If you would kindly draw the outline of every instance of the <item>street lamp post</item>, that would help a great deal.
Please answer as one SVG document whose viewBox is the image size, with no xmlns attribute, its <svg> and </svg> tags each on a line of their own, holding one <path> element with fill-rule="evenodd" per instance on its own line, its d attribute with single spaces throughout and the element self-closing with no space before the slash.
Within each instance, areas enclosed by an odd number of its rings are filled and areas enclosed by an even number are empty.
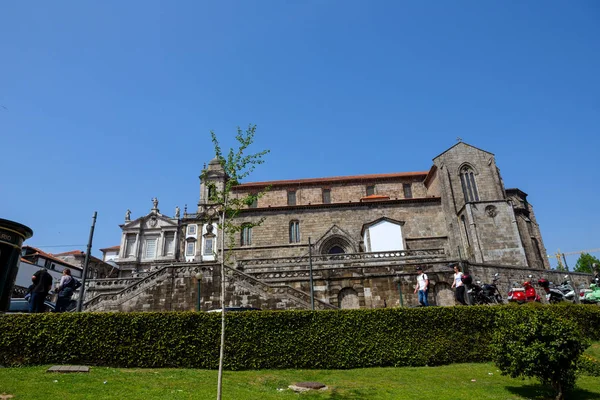
<svg viewBox="0 0 600 400">
<path fill-rule="evenodd" d="M 202 274 L 201 272 L 197 272 L 195 276 L 197 280 L 197 308 L 196 306 L 197 311 L 200 311 L 201 307 L 201 286 Z"/>
</svg>

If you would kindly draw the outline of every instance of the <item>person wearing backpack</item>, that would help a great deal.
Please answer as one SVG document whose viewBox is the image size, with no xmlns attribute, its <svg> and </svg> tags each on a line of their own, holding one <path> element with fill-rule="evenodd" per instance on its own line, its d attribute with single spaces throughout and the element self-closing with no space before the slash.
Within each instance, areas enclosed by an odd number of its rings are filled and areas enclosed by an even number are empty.
<svg viewBox="0 0 600 400">
<path fill-rule="evenodd" d="M 71 270 L 67 268 L 63 270 L 63 273 L 59 285 L 57 288 L 58 297 L 56 303 L 56 307 L 55 312 L 64 312 L 66 311 L 74 292 L 77 287 L 79 287 L 78 283 L 75 278 L 71 277 Z"/>
</svg>

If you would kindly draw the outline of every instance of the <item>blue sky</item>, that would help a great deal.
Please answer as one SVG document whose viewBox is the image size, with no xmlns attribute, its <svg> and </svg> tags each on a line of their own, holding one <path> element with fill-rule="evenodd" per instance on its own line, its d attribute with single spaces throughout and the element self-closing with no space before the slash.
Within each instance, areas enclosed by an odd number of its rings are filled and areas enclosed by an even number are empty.
<svg viewBox="0 0 600 400">
<path fill-rule="evenodd" d="M 456 138 L 494 153 L 507 187 L 518 187 L 530 195 L 548 252 L 571 251 L 600 247 L 598 228 L 600 117 L 600 5 L 597 1 L 277 1 L 111 1 L 1 2 L 0 7 L 0 148 L 4 178 L 0 186 L 0 217 L 28 224 L 36 233 L 28 244 L 42 246 L 50 253 L 85 248 L 93 211 L 99 211 L 93 251 L 120 243 L 120 224 L 128 207 L 134 219 L 148 212 L 156 195 L 162 213 L 172 215 L 176 206 L 193 208 L 198 200 L 198 176 L 203 165 L 214 156 L 208 131 L 215 130 L 225 147 L 231 147 L 236 126 L 259 125 L 254 150 L 271 149 L 265 164 L 257 169 L 250 180 L 266 180 L 427 170 L 433 157 L 456 143 Z"/>
</svg>

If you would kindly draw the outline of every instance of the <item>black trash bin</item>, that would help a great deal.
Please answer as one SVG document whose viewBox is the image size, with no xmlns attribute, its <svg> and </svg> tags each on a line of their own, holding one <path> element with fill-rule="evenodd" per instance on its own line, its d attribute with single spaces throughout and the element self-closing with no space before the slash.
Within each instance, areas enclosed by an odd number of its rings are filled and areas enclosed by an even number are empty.
<svg viewBox="0 0 600 400">
<path fill-rule="evenodd" d="M 23 241 L 33 236 L 33 231 L 27 226 L 8 220 L 0 219 L 0 312 L 7 312 L 18 271 L 22 245 Z"/>
</svg>

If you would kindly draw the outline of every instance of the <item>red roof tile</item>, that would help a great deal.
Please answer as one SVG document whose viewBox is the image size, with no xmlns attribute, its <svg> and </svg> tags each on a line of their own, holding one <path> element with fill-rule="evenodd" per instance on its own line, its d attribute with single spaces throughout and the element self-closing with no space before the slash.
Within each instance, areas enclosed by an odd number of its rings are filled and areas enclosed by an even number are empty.
<svg viewBox="0 0 600 400">
<path fill-rule="evenodd" d="M 114 246 L 106 248 L 100 249 L 100 251 L 105 252 L 109 251 L 120 250 L 120 245 L 115 245 L 117 246 Z"/>
<path fill-rule="evenodd" d="M 389 196 L 373 194 L 362 198 L 359 200 L 364 201 L 372 201 L 385 200 L 389 200 L 390 198 Z"/>
<path fill-rule="evenodd" d="M 80 255 L 84 254 L 84 252 L 79 250 L 74 250 L 72 251 L 65 252 L 59 253 L 55 253 L 51 254 L 58 257 L 59 256 L 76 255 Z"/>
<path fill-rule="evenodd" d="M 78 267 L 71 264 L 61 259 L 56 257 L 53 255 L 49 253 L 47 253 L 37 248 L 30 246 L 22 246 L 25 248 L 29 248 L 34 250 L 36 252 L 33 254 L 28 254 L 26 257 L 40 256 L 45 258 L 65 265 L 72 268 L 81 269 L 81 267 Z"/>
<path fill-rule="evenodd" d="M 278 186 L 310 184 L 319 184 L 336 183 L 354 181 L 373 181 L 385 179 L 405 178 L 414 177 L 426 177 L 429 171 L 422 171 L 420 172 L 409 172 L 395 173 L 345 176 L 318 178 L 313 178 L 290 180 L 255 182 L 244 183 L 233 187 L 234 190 L 238 190 L 255 187 Z"/>
</svg>

